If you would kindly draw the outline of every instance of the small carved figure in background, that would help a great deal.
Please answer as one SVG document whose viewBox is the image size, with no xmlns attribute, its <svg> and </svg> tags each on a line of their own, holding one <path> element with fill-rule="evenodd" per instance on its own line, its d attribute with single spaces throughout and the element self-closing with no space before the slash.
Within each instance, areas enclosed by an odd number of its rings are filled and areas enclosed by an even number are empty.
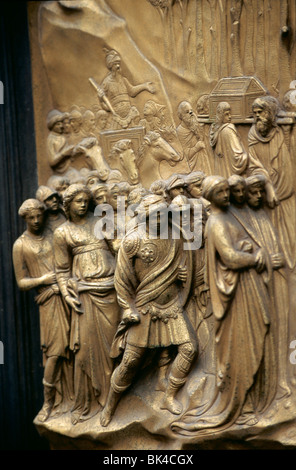
<svg viewBox="0 0 296 470">
<path fill-rule="evenodd" d="M 106 76 L 101 85 L 100 91 L 98 93 L 103 108 L 107 111 L 112 113 L 112 119 L 111 128 L 116 129 L 126 128 L 139 123 L 140 115 L 136 107 L 131 105 L 130 97 L 134 97 L 145 90 L 151 93 L 155 92 L 154 85 L 150 82 L 140 84 L 135 86 L 130 83 L 127 78 L 122 75 L 121 70 L 121 57 L 114 49 L 106 52 L 106 65 L 109 71 L 108 75 Z M 106 102 L 103 97 L 106 96 L 111 106 L 106 105 Z"/>
<path fill-rule="evenodd" d="M 214 150 L 214 174 L 220 175 L 227 178 L 233 174 L 243 174 L 246 170 L 248 162 L 248 157 L 247 153 L 244 149 L 239 135 L 234 124 L 231 121 L 231 108 L 228 102 L 221 102 L 217 105 L 216 114 L 216 118 L 210 129 L 210 143 Z"/>
<path fill-rule="evenodd" d="M 68 115 L 57 110 L 53 110 L 49 112 L 47 119 L 47 126 L 50 132 L 47 139 L 47 147 L 49 163 L 54 172 L 60 174 L 64 174 L 68 169 L 71 163 L 71 158 L 72 154 L 73 146 L 68 144 L 67 139 L 63 133 L 63 120 Z"/>
<path fill-rule="evenodd" d="M 211 174 L 211 170 L 208 156 L 205 147 L 201 130 L 199 127 L 199 123 L 190 103 L 186 101 L 182 101 L 178 107 L 178 116 L 181 122 L 177 128 L 177 133 L 183 149 L 184 155 L 189 164 L 190 171 L 195 171 L 197 170 L 202 171 L 207 175 Z"/>
</svg>

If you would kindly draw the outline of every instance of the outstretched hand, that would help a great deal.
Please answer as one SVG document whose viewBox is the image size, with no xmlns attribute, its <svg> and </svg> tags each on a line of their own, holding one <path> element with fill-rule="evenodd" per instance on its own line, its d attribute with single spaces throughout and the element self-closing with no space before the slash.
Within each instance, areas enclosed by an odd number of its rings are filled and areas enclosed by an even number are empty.
<svg viewBox="0 0 296 470">
<path fill-rule="evenodd" d="M 155 88 L 155 84 L 154 86 L 153 82 L 148 82 L 147 81 L 146 86 L 147 91 L 153 94 L 154 94 L 156 90 Z"/>
</svg>

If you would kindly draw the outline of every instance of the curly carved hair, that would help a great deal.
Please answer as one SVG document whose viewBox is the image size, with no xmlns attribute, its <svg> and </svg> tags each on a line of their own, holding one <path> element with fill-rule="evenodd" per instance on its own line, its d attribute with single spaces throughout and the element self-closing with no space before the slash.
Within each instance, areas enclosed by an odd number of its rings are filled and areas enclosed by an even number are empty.
<svg viewBox="0 0 296 470">
<path fill-rule="evenodd" d="M 36 199 L 30 198 L 32 199 L 28 199 L 23 202 L 18 211 L 19 216 L 20 216 L 25 219 L 28 214 L 29 214 L 31 210 L 35 210 L 37 209 L 42 211 L 43 213 L 45 209 L 45 208 L 44 204 L 40 201 L 37 199 Z"/>
<path fill-rule="evenodd" d="M 92 197 L 92 194 L 89 188 L 83 184 L 79 183 L 75 184 L 71 184 L 66 190 L 64 194 L 63 201 L 63 205 L 66 216 L 68 220 L 70 217 L 70 205 L 74 198 L 77 194 L 82 193 L 86 194 L 88 197 L 88 201 L 90 201 Z"/>
</svg>

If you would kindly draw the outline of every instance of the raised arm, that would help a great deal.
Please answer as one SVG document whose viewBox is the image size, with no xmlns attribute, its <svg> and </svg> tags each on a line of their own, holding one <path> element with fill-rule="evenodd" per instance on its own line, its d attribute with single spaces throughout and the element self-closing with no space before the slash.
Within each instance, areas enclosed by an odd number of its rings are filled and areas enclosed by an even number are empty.
<svg viewBox="0 0 296 470">
<path fill-rule="evenodd" d="M 135 97 L 136 96 L 143 91 L 147 91 L 151 93 L 155 93 L 155 88 L 152 82 L 145 82 L 141 84 L 135 85 L 135 86 L 131 84 L 130 83 L 125 77 L 123 79 L 125 84 L 128 91 L 128 93 L 131 97 Z"/>
</svg>

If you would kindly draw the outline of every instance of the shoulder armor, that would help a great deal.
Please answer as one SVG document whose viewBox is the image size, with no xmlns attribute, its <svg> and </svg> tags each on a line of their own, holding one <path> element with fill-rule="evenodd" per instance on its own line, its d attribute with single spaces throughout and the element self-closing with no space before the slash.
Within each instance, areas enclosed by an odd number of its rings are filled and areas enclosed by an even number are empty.
<svg viewBox="0 0 296 470">
<path fill-rule="evenodd" d="M 126 253 L 129 258 L 133 257 L 138 251 L 140 246 L 140 238 L 138 233 L 137 232 L 133 232 L 128 234 L 124 237 L 122 244 L 124 249 Z"/>
</svg>

